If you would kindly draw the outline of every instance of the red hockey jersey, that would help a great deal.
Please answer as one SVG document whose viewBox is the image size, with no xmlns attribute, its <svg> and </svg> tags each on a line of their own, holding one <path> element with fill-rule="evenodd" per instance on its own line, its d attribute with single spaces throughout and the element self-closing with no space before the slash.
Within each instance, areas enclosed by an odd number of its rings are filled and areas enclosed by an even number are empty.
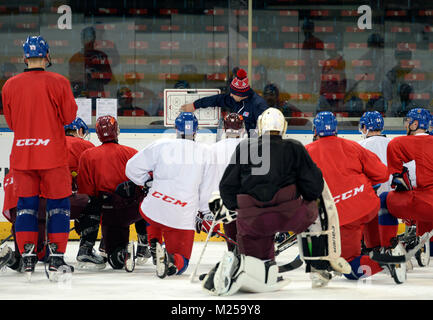
<svg viewBox="0 0 433 320">
<path fill-rule="evenodd" d="M 95 147 L 94 144 L 89 141 L 82 139 L 78 137 L 68 136 L 66 136 L 66 141 L 69 152 L 68 162 L 70 171 L 73 172 L 73 171 L 78 172 L 79 159 L 82 153 L 87 149 Z"/>
<path fill-rule="evenodd" d="M 138 152 L 135 149 L 115 143 L 105 143 L 97 147 L 88 149 L 83 152 L 80 158 L 77 181 L 78 185 L 78 193 L 86 194 L 90 196 L 97 196 L 100 191 L 110 192 L 114 192 L 119 183 L 129 180 L 125 174 L 125 168 L 128 160 Z"/>
<path fill-rule="evenodd" d="M 387 150 L 387 159 L 388 169 L 390 174 L 401 173 L 403 168 L 403 164 L 415 160 L 416 166 L 416 182 L 417 188 L 428 189 L 433 187 L 433 136 L 426 134 L 418 134 L 420 135 L 408 136 L 402 136 L 394 138 L 389 142 Z"/>
<path fill-rule="evenodd" d="M 12 169 L 6 176 L 5 174 L 3 185 L 4 193 L 3 214 L 8 221 L 12 223 L 11 216 L 9 210 L 16 207 L 17 206 L 18 198 L 15 193 L 14 190 L 13 178 Z"/>
<path fill-rule="evenodd" d="M 372 187 L 374 185 L 387 181 L 389 177 L 387 168 L 380 160 L 377 155 L 361 146 L 357 142 L 333 136 L 321 138 L 314 142 L 307 145 L 306 147 L 312 159 L 322 171 L 324 177 L 334 198 L 339 215 L 340 226 L 350 223 L 359 219 L 366 215 L 370 214 L 375 210 L 379 211 L 380 205 L 380 201 Z"/>
<path fill-rule="evenodd" d="M 14 137 L 10 161 L 11 168 L 23 170 L 51 169 L 68 164 L 68 154 L 63 126 L 72 122 L 76 118 L 77 107 L 71 90 L 69 81 L 62 75 L 37 69 L 31 69 L 7 80 L 2 90 L 2 99 L 5 119 L 9 127 L 14 133 Z"/>
<path fill-rule="evenodd" d="M 403 136 L 392 139 L 388 145 L 387 152 L 388 169 L 390 174 L 399 173 L 402 171 L 403 164 L 415 159 L 416 169 L 416 186 L 413 191 L 405 192 L 390 192 L 387 198 L 387 205 L 390 212 L 398 217 L 405 219 L 409 219 L 418 220 L 417 224 L 421 222 L 420 227 L 425 222 L 431 223 L 433 218 L 433 137 L 427 134 L 420 134 L 412 136 Z M 430 224 L 425 232 L 432 229 Z M 417 233 L 419 231 L 417 226 Z"/>
</svg>

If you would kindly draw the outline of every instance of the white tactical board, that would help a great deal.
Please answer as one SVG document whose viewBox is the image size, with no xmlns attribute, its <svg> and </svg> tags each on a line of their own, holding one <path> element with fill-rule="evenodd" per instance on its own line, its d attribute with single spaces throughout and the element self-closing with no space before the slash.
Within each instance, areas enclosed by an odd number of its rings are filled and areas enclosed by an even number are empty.
<svg viewBox="0 0 433 320">
<path fill-rule="evenodd" d="M 200 98 L 213 95 L 220 94 L 220 89 L 164 89 L 164 126 L 173 126 L 176 118 L 180 112 L 180 107 L 185 104 L 191 103 Z M 199 121 L 199 126 L 204 126 L 217 127 L 221 112 L 219 107 L 210 107 L 206 108 L 197 109 L 194 113 Z"/>
</svg>

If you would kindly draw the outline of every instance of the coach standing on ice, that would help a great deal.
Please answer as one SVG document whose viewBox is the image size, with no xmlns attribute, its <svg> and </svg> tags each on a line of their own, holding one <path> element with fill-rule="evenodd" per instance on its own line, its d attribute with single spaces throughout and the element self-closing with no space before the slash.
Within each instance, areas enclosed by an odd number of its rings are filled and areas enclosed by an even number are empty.
<svg viewBox="0 0 433 320">
<path fill-rule="evenodd" d="M 24 60 L 28 67 L 23 72 L 9 79 L 3 87 L 2 96 L 5 118 L 9 127 L 14 133 L 14 137 L 10 161 L 11 168 L 13 169 L 17 195 L 19 198 L 17 206 L 17 215 L 15 227 L 18 246 L 23 259 L 24 270 L 30 275 L 34 270 L 37 260 L 35 250 L 38 239 L 38 222 L 37 217 L 39 202 L 39 197 L 47 198 L 47 226 L 49 245 L 49 272 L 55 272 L 61 266 L 69 267 L 72 272 L 72 267 L 66 265 L 63 258 L 69 236 L 71 181 L 71 176 L 68 165 L 68 154 L 64 130 L 64 126 L 72 122 L 76 117 L 77 107 L 68 80 L 60 74 L 44 71 L 51 64 L 48 43 L 40 36 L 30 36 L 23 45 Z"/>
<path fill-rule="evenodd" d="M 231 113 L 237 113 L 243 116 L 245 127 L 249 137 L 251 134 L 251 130 L 255 130 L 258 118 L 268 107 L 266 101 L 260 96 L 250 87 L 246 71 L 243 69 L 239 69 L 236 74 L 237 75 L 232 81 L 230 85 L 230 94 L 219 94 L 202 98 L 197 100 L 192 103 L 186 104 L 181 107 L 181 111 L 188 112 L 193 112 L 199 108 L 214 107 L 214 106 L 223 108 Z"/>
</svg>

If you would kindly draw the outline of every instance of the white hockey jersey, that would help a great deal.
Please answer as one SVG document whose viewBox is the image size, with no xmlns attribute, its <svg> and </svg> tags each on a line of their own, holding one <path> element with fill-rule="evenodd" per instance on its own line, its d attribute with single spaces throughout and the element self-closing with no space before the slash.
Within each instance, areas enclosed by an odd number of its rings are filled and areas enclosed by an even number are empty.
<svg viewBox="0 0 433 320">
<path fill-rule="evenodd" d="M 388 144 L 391 140 L 390 138 L 383 136 L 371 136 L 363 140 L 359 141 L 360 145 L 369 150 L 377 155 L 383 164 L 387 165 L 387 148 Z M 384 192 L 388 192 L 392 190 L 391 189 L 392 175 L 386 183 L 382 183 L 382 184 L 377 191 L 378 196 L 379 195 Z"/>
<path fill-rule="evenodd" d="M 387 148 L 388 144 L 391 140 L 390 138 L 383 136 L 371 136 L 359 142 L 363 147 L 373 152 L 380 158 L 381 162 L 387 165 Z M 416 186 L 415 161 L 410 162 L 405 164 L 409 171 L 409 175 L 411 182 L 414 187 Z M 392 175 L 387 182 L 382 184 L 378 190 L 377 194 L 379 195 L 384 192 L 388 192 L 392 190 L 391 185 L 392 179 Z"/>
<path fill-rule="evenodd" d="M 232 156 L 237 146 L 242 139 L 243 138 L 226 138 L 219 141 L 212 145 L 213 161 L 213 169 L 215 170 L 214 179 L 214 188 L 213 186 L 214 191 L 219 191 L 219 184 L 222 177 L 224 173 L 226 168 L 230 162 Z"/>
<path fill-rule="evenodd" d="M 149 178 L 149 172 L 153 171 L 153 179 L 152 186 L 141 205 L 142 212 L 152 220 L 173 228 L 188 230 L 194 230 L 195 218 L 197 211 L 209 211 L 208 202 L 213 191 L 214 179 L 214 171 L 211 167 L 212 157 L 209 147 L 202 143 L 184 139 L 161 139 L 154 142 L 139 152 L 128 161 L 125 172 L 128 178 L 136 184 L 142 186 Z"/>
</svg>

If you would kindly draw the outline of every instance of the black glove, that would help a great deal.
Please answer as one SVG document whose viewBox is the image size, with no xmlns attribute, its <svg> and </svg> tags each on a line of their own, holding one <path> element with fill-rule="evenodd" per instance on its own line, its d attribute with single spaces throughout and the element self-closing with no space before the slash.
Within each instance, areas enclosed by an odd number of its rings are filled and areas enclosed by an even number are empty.
<svg viewBox="0 0 433 320">
<path fill-rule="evenodd" d="M 397 173 L 393 174 L 391 185 L 392 188 L 395 188 L 395 191 L 399 192 L 402 191 L 408 191 L 413 189 L 410 179 L 409 174 L 407 167 L 403 166 L 403 169 L 401 173 Z"/>
<path fill-rule="evenodd" d="M 86 235 L 96 228 L 96 233 L 98 232 L 99 222 L 100 222 L 101 210 L 102 203 L 98 197 L 93 197 L 91 196 L 86 206 L 82 211 L 77 219 L 74 220 L 74 229 L 76 233 L 83 237 L 85 235 Z M 84 230 L 84 235 L 82 234 Z"/>
<path fill-rule="evenodd" d="M 147 195 L 149 191 L 152 186 L 153 181 L 153 177 L 151 176 L 144 184 L 143 191 L 145 195 Z"/>
<path fill-rule="evenodd" d="M 124 198 L 131 198 L 135 196 L 136 188 L 138 187 L 131 181 L 129 180 L 119 184 L 116 188 L 115 193 Z"/>
<path fill-rule="evenodd" d="M 209 208 L 213 214 L 215 219 L 218 223 L 222 222 L 223 223 L 229 223 L 237 219 L 237 212 L 235 211 L 231 211 L 229 210 L 225 207 L 221 198 L 216 198 L 209 202 Z"/>
</svg>

